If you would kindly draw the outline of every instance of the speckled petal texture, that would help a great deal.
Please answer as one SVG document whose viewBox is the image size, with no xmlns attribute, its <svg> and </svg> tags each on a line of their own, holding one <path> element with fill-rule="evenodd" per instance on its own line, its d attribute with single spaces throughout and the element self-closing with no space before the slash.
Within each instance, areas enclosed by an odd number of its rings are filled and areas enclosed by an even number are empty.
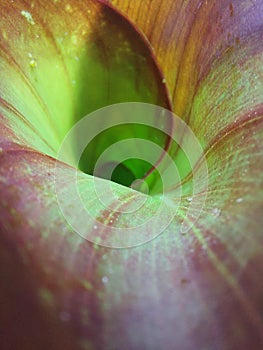
<svg viewBox="0 0 263 350">
<path fill-rule="evenodd" d="M 130 0 L 94 1 L 57 0 L 13 1 L 2 0 L 0 6 L 0 306 L 0 347 L 4 350 L 52 349 L 93 350 L 242 350 L 263 348 L 263 185 L 263 120 L 263 4 L 261 0 L 212 1 L 182 0 Z M 73 184 L 65 180 L 75 169 L 64 163 L 55 163 L 58 149 L 67 131 L 85 114 L 110 104 L 129 101 L 146 102 L 170 108 L 190 126 L 203 148 L 205 157 L 196 163 L 196 174 L 206 160 L 209 175 L 207 198 L 199 219 L 186 234 L 181 232 L 180 224 L 186 217 L 190 201 L 202 202 L 202 185 L 192 199 L 187 196 L 192 184 L 192 173 L 187 166 L 180 184 L 183 194 L 175 218 L 162 234 L 149 243 L 130 249 L 111 249 L 89 242 L 77 235 L 67 222 L 58 207 L 54 184 L 55 166 L 58 166 L 58 186 L 69 191 L 63 202 L 69 212 L 75 206 L 70 195 Z M 96 209 L 96 204 L 89 194 L 92 176 L 79 172 L 88 205 Z M 135 199 L 132 189 L 113 184 L 129 207 Z M 171 145 L 170 153 L 178 167 L 185 165 L 182 150 Z M 107 226 L 102 235 L 111 235 L 111 213 L 104 210 L 98 218 Z M 101 139 L 94 146 L 94 154 L 107 142 Z M 149 140 L 158 135 L 146 130 L 142 137 Z M 118 215 L 119 225 L 125 223 L 125 215 Z M 134 219 L 142 219 L 148 214 L 141 211 Z M 131 132 L 123 129 L 120 134 L 129 137 Z M 135 127 L 132 131 L 137 136 L 140 130 Z M 151 210 L 158 199 L 152 198 Z M 87 228 L 92 231 L 95 227 L 87 223 Z"/>
</svg>

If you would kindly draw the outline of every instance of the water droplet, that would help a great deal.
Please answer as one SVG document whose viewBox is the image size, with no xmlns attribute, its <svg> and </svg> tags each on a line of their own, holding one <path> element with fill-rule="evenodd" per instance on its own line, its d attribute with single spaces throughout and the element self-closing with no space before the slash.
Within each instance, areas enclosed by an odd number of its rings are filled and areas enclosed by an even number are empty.
<svg viewBox="0 0 263 350">
<path fill-rule="evenodd" d="M 31 59 L 30 62 L 30 67 L 32 68 L 36 68 L 37 66 L 37 61 L 35 59 Z"/>
<path fill-rule="evenodd" d="M 237 203 L 241 203 L 243 200 L 243 198 L 240 198 L 236 199 L 236 201 Z"/>
<path fill-rule="evenodd" d="M 26 18 L 27 22 L 32 25 L 35 25 L 35 23 L 32 16 L 30 12 L 26 11 L 22 10 L 24 11 L 21 11 L 21 15 Z"/>
<path fill-rule="evenodd" d="M 187 200 L 188 201 L 190 202 L 194 199 L 192 197 L 188 197 Z"/>
<path fill-rule="evenodd" d="M 109 282 L 109 278 L 107 276 L 103 276 L 102 278 L 102 282 L 105 284 L 107 284 Z"/>
<path fill-rule="evenodd" d="M 4 39 L 4 40 L 8 40 L 8 36 L 6 32 L 7 31 L 2 31 L 2 35 Z"/>
<path fill-rule="evenodd" d="M 73 10 L 70 4 L 68 4 L 65 6 L 65 10 L 70 13 L 74 12 L 73 11 Z"/>
<path fill-rule="evenodd" d="M 221 210 L 217 208 L 214 208 L 212 211 L 215 216 L 217 217 L 221 214 Z"/>
<path fill-rule="evenodd" d="M 197 6 L 197 10 L 201 7 L 202 3 L 201 1 L 200 1 Z"/>
<path fill-rule="evenodd" d="M 72 35 L 71 38 L 72 43 L 75 45 L 77 45 L 78 41 L 78 36 L 76 35 Z"/>
<path fill-rule="evenodd" d="M 163 85 L 164 84 L 166 83 L 166 79 L 164 77 L 162 80 Z"/>
</svg>

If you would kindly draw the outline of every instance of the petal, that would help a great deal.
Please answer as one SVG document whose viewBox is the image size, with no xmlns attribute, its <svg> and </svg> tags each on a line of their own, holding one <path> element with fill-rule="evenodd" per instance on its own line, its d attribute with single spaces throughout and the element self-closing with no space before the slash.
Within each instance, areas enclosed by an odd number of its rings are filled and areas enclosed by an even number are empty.
<svg viewBox="0 0 263 350">
<path fill-rule="evenodd" d="M 157 58 L 164 72 L 167 84 L 173 97 L 174 111 L 181 117 L 188 120 L 194 98 L 205 78 L 213 72 L 216 66 L 224 65 L 218 75 L 217 86 L 218 92 L 223 100 L 222 94 L 225 92 L 230 94 L 239 77 L 234 75 L 232 68 L 242 73 L 246 61 L 251 74 L 254 73 L 257 80 L 257 74 L 261 71 L 261 60 L 257 58 L 262 51 L 262 45 L 259 45 L 261 33 L 262 13 L 262 1 L 254 1 L 250 3 L 243 1 L 201 1 L 197 0 L 177 1 L 170 0 L 166 1 L 159 0 L 147 1 L 112 0 L 108 1 L 124 13 L 147 37 L 155 50 Z M 210 94 L 207 102 L 211 106 L 215 104 L 215 99 L 210 100 Z M 257 62 L 251 63 L 252 57 L 256 58 Z M 245 76 L 243 81 L 247 81 L 249 77 Z M 212 92 L 217 93 L 213 87 Z M 227 76 L 229 81 L 224 81 Z M 225 74 L 222 78 L 220 74 Z"/>
<path fill-rule="evenodd" d="M 185 1 L 151 1 L 140 2 L 136 0 L 126 7 L 130 17 L 138 19 L 137 25 L 150 39 L 165 73 L 168 85 L 172 91 L 175 111 L 189 123 L 205 150 L 205 157 L 196 162 L 194 171 L 182 180 L 183 196 L 175 219 L 162 235 L 146 245 L 130 250 L 110 250 L 89 244 L 74 234 L 65 221 L 55 202 L 53 185 L 49 178 L 54 170 L 54 161 L 20 146 L 4 143 L 1 158 L 1 179 L 3 198 L 1 213 L 2 240 L 8 254 L 1 259 L 7 265 L 14 253 L 17 261 L 30 262 L 33 269 L 19 267 L 19 272 L 27 274 L 28 283 L 15 285 L 19 295 L 25 291 L 32 294 L 34 314 L 40 315 L 39 325 L 45 324 L 49 312 L 55 329 L 53 339 L 62 333 L 68 346 L 72 344 L 81 348 L 120 349 L 200 349 L 242 349 L 262 347 L 262 284 L 259 277 L 263 271 L 262 243 L 262 175 L 262 46 L 258 45 L 261 32 L 260 27 L 261 5 L 259 1 L 226 3 Z M 182 219 L 194 220 L 188 215 L 189 199 L 197 210 L 202 206 L 203 186 L 201 182 L 205 160 L 209 171 L 208 195 L 199 220 L 186 235 L 179 230 Z M 69 211 L 75 206 L 71 196 L 71 184 L 63 180 L 74 170 L 60 163 L 60 187 L 66 192 L 65 205 Z M 88 199 L 91 177 L 80 175 L 85 192 Z M 199 179 L 199 193 L 190 198 L 194 177 Z M 180 166 L 183 152 L 176 147 L 169 152 L 175 156 Z M 131 196 L 132 191 L 114 185 L 123 197 Z M 101 220 L 106 223 L 113 219 L 107 211 L 101 214 Z M 136 215 L 138 220 L 151 211 L 149 209 Z M 108 224 L 105 234 L 111 233 L 112 227 Z M 34 26 L 32 20 L 25 14 L 29 25 Z M 119 216 L 120 223 L 125 224 L 124 216 Z M 9 269 L 15 274 L 17 269 L 13 266 Z M 31 145 L 44 151 L 37 143 Z M 134 199 L 130 197 L 127 202 L 131 205 Z M 99 180 L 100 185 L 103 189 L 104 180 Z M 25 334 L 32 327 L 29 322 Z M 181 173 L 187 175 L 189 167 Z M 12 127 L 17 135 L 19 128 Z M 165 14 L 158 18 L 158 11 Z M 52 328 L 48 320 L 47 328 Z M 36 344 L 42 343 L 36 338 Z"/>
<path fill-rule="evenodd" d="M 55 156 L 62 140 L 69 129 L 78 120 L 92 111 L 110 104 L 129 101 L 138 101 L 159 104 L 165 107 L 170 107 L 165 88 L 162 83 L 162 77 L 155 62 L 151 51 L 145 40 L 139 35 L 133 27 L 113 10 L 99 2 L 90 0 L 80 5 L 77 1 L 51 1 L 47 3 L 43 1 L 27 2 L 22 1 L 12 2 L 6 0 L 1 3 L 1 35 L 0 39 L 1 51 L 1 105 L 2 124 L 6 127 L 3 137 L 25 144 L 50 155 Z"/>
</svg>

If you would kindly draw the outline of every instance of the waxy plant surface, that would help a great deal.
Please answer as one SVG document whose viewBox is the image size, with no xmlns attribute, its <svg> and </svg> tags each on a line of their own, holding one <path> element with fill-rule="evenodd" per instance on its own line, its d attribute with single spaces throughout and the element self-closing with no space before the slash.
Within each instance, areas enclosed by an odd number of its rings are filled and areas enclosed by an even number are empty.
<svg viewBox="0 0 263 350">
<path fill-rule="evenodd" d="M 263 149 L 263 0 L 118 0 L 106 1 L 84 0 L 1 0 L 0 7 L 0 348 L 4 350 L 66 350 L 149 350 L 258 350 L 263 348 Z M 111 249 L 83 238 L 69 225 L 58 205 L 54 180 L 55 174 L 58 188 L 65 189 L 63 207 L 78 218 L 79 213 L 71 195 L 74 184 L 65 180 L 75 170 L 68 164 L 56 161 L 60 146 L 66 134 L 79 119 L 100 108 L 122 102 L 140 102 L 158 105 L 170 110 L 187 123 L 198 139 L 205 156 L 197 161 L 195 172 L 206 161 L 208 172 L 208 184 L 205 202 L 198 220 L 192 223 L 191 229 L 184 234 L 180 228 L 185 219 L 192 221 L 187 215 L 190 202 L 201 203 L 203 191 L 202 181 L 193 196 L 192 170 L 182 150 L 163 133 L 154 128 L 124 125 L 94 139 L 86 152 L 79 171 L 85 204 L 106 227 L 97 234 L 100 239 L 114 235 L 113 227 L 135 226 L 153 213 L 159 196 L 152 194 L 149 205 L 129 216 L 100 209 L 91 192 L 94 165 L 98 157 L 110 144 L 127 138 L 138 137 L 155 142 L 170 154 L 178 169 L 182 194 L 178 203 L 173 187 L 168 192 L 176 211 L 173 220 L 159 236 L 149 242 L 129 249 Z M 112 182 L 124 204 L 128 207 L 146 194 Z M 130 164 L 130 172 L 140 179 L 145 173 L 150 189 L 159 184 L 148 167 L 135 161 Z M 87 233 L 96 234 L 97 227 L 87 220 Z M 148 224 L 146 234 L 154 231 L 154 227 Z M 98 188 L 102 188 L 106 180 L 98 180 Z"/>
</svg>

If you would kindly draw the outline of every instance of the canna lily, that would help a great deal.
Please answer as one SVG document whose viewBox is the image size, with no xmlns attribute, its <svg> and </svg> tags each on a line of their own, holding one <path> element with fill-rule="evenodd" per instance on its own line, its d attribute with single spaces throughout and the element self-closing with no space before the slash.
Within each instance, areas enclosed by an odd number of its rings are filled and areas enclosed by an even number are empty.
<svg viewBox="0 0 263 350">
<path fill-rule="evenodd" d="M 262 36 L 263 4 L 261 0 L 208 1 L 186 0 L 134 0 L 98 1 L 54 0 L 16 1 L 2 0 L 0 6 L 0 118 L 0 229 L 1 251 L 0 332 L 2 349 L 218 349 L 259 349 L 263 347 L 263 249 L 262 220 L 263 200 L 262 116 L 263 106 L 263 51 Z M 160 235 L 129 249 L 112 249 L 100 243 L 112 235 L 115 226 L 123 228 L 143 221 L 158 204 L 158 185 L 160 180 L 149 164 L 138 160 L 121 164 L 114 174 L 114 183 L 97 177 L 96 186 L 101 191 L 110 184 L 127 208 L 146 198 L 145 208 L 130 215 L 115 213 L 116 203 L 111 201 L 108 210 L 103 210 L 92 190 L 94 168 L 99 156 L 115 142 L 140 137 L 164 148 L 178 169 L 181 190 L 180 203 L 174 201 L 177 185 L 168 191 L 172 199 L 170 209 L 176 213 Z M 124 102 L 146 103 L 171 110 L 187 124 L 197 138 L 203 153 L 199 153 L 193 168 L 181 148 L 161 129 L 136 124 L 119 126 L 97 136 L 86 149 L 77 170 L 85 203 L 105 229 L 96 226 L 93 221 L 83 222 L 72 194 L 74 183 L 69 181 L 76 172 L 71 162 L 59 157 L 61 146 L 68 132 L 81 118 L 105 107 Z M 89 237 L 101 238 L 88 240 L 78 234 L 66 217 L 70 214 L 84 225 Z M 128 186 L 136 179 L 144 178 L 150 194 L 145 194 L 141 185 L 136 192 Z M 190 204 L 203 202 L 198 217 L 188 216 Z M 208 176 L 206 185 L 203 180 L 202 163 L 206 166 Z M 197 191 L 193 192 L 193 175 L 199 179 Z M 152 235 L 159 219 L 145 230 Z M 182 221 L 191 222 L 188 230 L 181 230 Z M 78 143 L 71 142 L 70 146 L 74 157 Z M 177 126 L 165 119 L 167 130 Z M 105 121 L 114 121 L 114 114 L 108 113 Z M 187 136 L 184 127 L 179 136 L 182 140 Z M 114 157 L 111 153 L 105 160 L 110 163 Z"/>
</svg>

